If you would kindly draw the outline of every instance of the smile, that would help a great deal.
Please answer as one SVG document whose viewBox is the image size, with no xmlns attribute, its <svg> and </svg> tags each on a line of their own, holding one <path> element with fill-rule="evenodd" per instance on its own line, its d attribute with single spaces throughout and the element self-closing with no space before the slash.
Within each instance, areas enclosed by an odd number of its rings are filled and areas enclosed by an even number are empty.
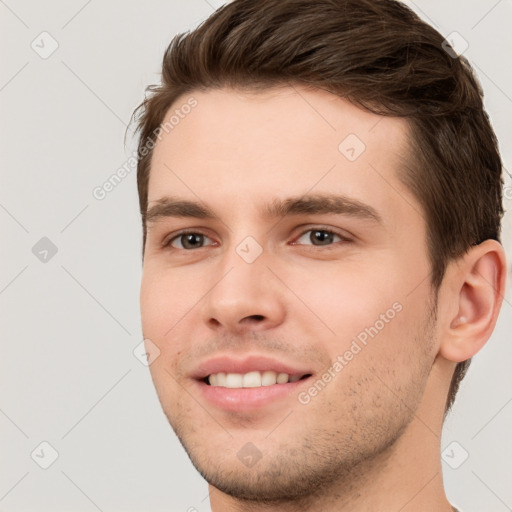
<svg viewBox="0 0 512 512">
<path fill-rule="evenodd" d="M 293 383 L 309 375 L 279 373 L 272 371 L 252 371 L 244 374 L 238 373 L 227 373 L 221 372 L 209 375 L 205 380 L 206 383 L 214 387 L 222 387 L 234 389 L 237 388 L 253 388 L 267 386 L 271 386 L 277 384 L 285 384 L 289 382 Z"/>
</svg>

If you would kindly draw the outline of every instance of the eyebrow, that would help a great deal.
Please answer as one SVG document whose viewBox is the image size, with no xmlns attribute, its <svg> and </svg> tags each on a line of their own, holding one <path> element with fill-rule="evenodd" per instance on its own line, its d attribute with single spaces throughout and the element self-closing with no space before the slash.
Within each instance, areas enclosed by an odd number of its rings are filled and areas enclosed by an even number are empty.
<svg viewBox="0 0 512 512">
<path fill-rule="evenodd" d="M 325 194 L 311 195 L 292 197 L 285 199 L 275 199 L 264 206 L 263 212 L 265 217 L 271 219 L 282 217 L 305 214 L 311 215 L 326 214 L 340 214 L 371 221 L 382 224 L 382 219 L 378 212 L 371 206 L 343 195 Z M 212 210 L 205 205 L 195 201 L 183 200 L 167 196 L 159 199 L 149 208 L 144 216 L 145 222 L 150 224 L 167 217 L 214 219 L 219 218 Z"/>
</svg>

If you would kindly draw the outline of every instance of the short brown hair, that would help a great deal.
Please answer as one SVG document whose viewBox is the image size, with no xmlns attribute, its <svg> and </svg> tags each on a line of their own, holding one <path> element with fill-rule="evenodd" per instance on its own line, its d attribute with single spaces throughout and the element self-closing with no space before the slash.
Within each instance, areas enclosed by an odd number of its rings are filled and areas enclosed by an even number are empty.
<svg viewBox="0 0 512 512">
<path fill-rule="evenodd" d="M 442 281 L 448 261 L 462 256 L 470 247 L 488 239 L 499 240 L 502 214 L 502 166 L 495 135 L 483 106 L 483 92 L 466 59 L 447 46 L 442 35 L 423 21 L 407 7 L 395 0 L 236 0 L 219 9 L 192 32 L 175 36 L 163 56 L 162 84 L 148 87 L 150 93 L 134 113 L 140 138 L 137 176 L 140 208 L 143 226 L 143 254 L 146 240 L 145 214 L 148 206 L 148 187 L 151 157 L 157 131 L 167 111 L 179 96 L 198 90 L 226 87 L 257 90 L 290 84 L 302 84 L 325 90 L 344 98 L 365 109 L 380 115 L 406 117 L 410 123 L 412 156 L 407 169 L 400 177 L 421 204 L 426 221 L 432 284 L 436 293 Z M 451 407 L 460 382 L 470 364 L 469 360 L 457 364 L 448 396 L 446 411 Z"/>
</svg>

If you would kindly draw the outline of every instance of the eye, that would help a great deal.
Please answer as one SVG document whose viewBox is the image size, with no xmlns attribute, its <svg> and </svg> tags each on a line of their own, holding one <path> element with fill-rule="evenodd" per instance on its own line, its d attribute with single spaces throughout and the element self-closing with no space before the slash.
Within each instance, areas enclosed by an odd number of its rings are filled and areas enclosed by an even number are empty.
<svg viewBox="0 0 512 512">
<path fill-rule="evenodd" d="M 293 244 L 302 244 L 306 245 L 310 244 L 316 246 L 326 246 L 331 245 L 336 242 L 345 241 L 349 241 L 349 239 L 331 230 L 319 228 L 313 228 L 315 229 L 310 229 L 302 233 L 300 237 Z"/>
<path fill-rule="evenodd" d="M 182 233 L 170 239 L 165 243 L 165 247 L 172 247 L 178 249 L 191 250 L 200 248 L 209 245 L 213 245 L 214 243 L 210 238 L 205 235 L 201 233 L 195 232 L 182 232 Z"/>
</svg>

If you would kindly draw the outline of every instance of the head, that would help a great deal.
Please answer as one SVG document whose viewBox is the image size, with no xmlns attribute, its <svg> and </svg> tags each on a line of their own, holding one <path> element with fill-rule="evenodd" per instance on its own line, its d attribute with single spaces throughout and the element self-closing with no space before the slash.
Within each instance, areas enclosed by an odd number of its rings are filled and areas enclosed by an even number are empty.
<svg viewBox="0 0 512 512">
<path fill-rule="evenodd" d="M 457 350 L 445 340 L 464 337 L 460 325 L 478 308 L 466 306 L 474 297 L 463 275 L 503 284 L 503 275 L 491 269 L 504 265 L 499 246 L 502 178 L 496 139 L 483 106 L 482 92 L 466 60 L 446 51 L 442 36 L 399 2 L 388 0 L 261 1 L 237 0 L 219 9 L 193 32 L 175 37 L 164 54 L 161 85 L 153 87 L 138 111 L 139 144 L 138 189 L 143 225 L 144 273 L 141 294 L 143 332 L 162 352 L 150 368 L 163 408 L 195 465 L 216 486 L 250 498 L 251 486 L 233 488 L 235 475 L 244 469 L 222 454 L 256 450 L 267 479 L 276 480 L 285 466 L 294 464 L 292 485 L 275 490 L 267 480 L 268 499 L 296 491 L 299 475 L 321 488 L 332 465 L 332 447 L 350 439 L 334 458 L 339 470 L 349 470 L 382 454 L 402 436 L 429 389 L 442 403 L 442 414 L 449 409 L 472 356 L 491 333 L 500 304 L 497 298 L 485 326 L 481 323 L 471 350 Z M 307 388 L 296 382 L 298 400 L 290 411 L 270 404 L 258 419 L 251 410 L 226 411 L 208 407 L 191 376 L 203 378 L 201 365 L 225 352 L 243 357 L 253 353 L 282 357 L 311 380 Z M 281 412 L 295 415 L 270 436 L 266 434 L 279 422 Z M 252 470 L 254 490 L 266 477 Z M 212 432 L 208 447 L 198 440 L 207 431 Z M 444 379 L 440 387 L 432 380 L 438 370 Z M 185 228 L 197 235 L 179 236 Z M 464 282 L 468 293 L 460 300 Z"/>
</svg>

